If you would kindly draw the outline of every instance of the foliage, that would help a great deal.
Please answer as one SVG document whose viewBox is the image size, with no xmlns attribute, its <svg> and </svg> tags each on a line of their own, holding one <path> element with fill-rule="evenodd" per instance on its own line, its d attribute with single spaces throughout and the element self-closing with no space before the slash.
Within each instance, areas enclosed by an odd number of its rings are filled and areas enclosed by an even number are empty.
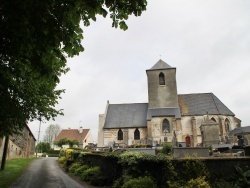
<svg viewBox="0 0 250 188">
<path fill-rule="evenodd" d="M 66 58 L 76 56 L 84 49 L 81 43 L 83 36 L 83 31 L 80 25 L 81 20 L 85 27 L 90 25 L 91 20 L 96 21 L 97 14 L 106 17 L 109 12 L 112 22 L 112 26 L 116 28 L 119 27 L 124 30 L 128 28 L 125 22 L 130 15 L 140 16 L 142 12 L 146 10 L 147 0 L 133 1 L 135 0 L 122 0 L 116 1 L 112 0 L 106 1 L 102 0 L 90 1 L 76 0 L 72 1 L 62 0 L 55 1 L 51 0 L 36 1 L 24 0 L 9 0 L 0 2 L 0 15 L 1 17 L 0 24 L 0 102 L 1 106 L 0 111 L 0 135 L 8 135 L 14 133 L 23 128 L 28 120 L 54 119 L 58 115 L 63 115 L 62 110 L 55 109 L 61 94 L 65 90 L 57 90 L 56 87 L 59 82 L 59 77 L 68 71 L 66 64 Z"/>
<path fill-rule="evenodd" d="M 63 138 L 59 140 L 54 142 L 54 144 L 60 147 L 62 147 L 62 146 L 67 144 L 68 143 L 68 139 L 67 138 Z"/>
<path fill-rule="evenodd" d="M 161 153 L 163 153 L 169 155 L 170 154 L 172 150 L 172 146 L 170 144 L 166 143 L 165 144 L 164 142 L 163 147 L 161 151 Z"/>
<path fill-rule="evenodd" d="M 125 152 L 120 155 L 119 163 L 121 164 L 122 168 L 122 178 L 116 182 L 116 186 L 121 185 L 130 179 L 137 178 L 139 178 L 142 174 L 145 176 L 151 177 L 155 180 L 156 184 L 160 187 L 165 185 L 168 177 L 169 180 L 176 176 L 176 173 L 171 161 L 166 158 L 168 157 L 162 156 L 162 157 L 150 155 L 145 153 L 137 152 Z"/>
<path fill-rule="evenodd" d="M 41 142 L 38 144 L 37 143 L 36 150 L 39 154 L 40 152 L 43 153 L 49 153 L 51 150 L 50 144 L 49 143 Z"/>
<path fill-rule="evenodd" d="M 65 156 L 63 156 L 59 158 L 58 161 L 61 165 L 65 166 L 67 161 L 67 160 Z"/>
<path fill-rule="evenodd" d="M 61 129 L 60 125 L 56 124 L 50 124 L 46 129 L 45 134 L 43 139 L 45 143 L 46 142 L 50 143 L 50 146 L 52 146 L 56 137 L 59 133 L 61 130 Z"/>
<path fill-rule="evenodd" d="M 208 182 L 206 181 L 204 176 L 202 177 L 203 176 L 199 177 L 198 178 L 189 180 L 186 186 L 188 188 L 210 188 L 210 186 Z"/>
<path fill-rule="evenodd" d="M 94 167 L 92 167 L 86 170 L 82 173 L 81 178 L 82 180 L 87 182 L 93 185 L 97 185 L 99 186 L 103 184 L 104 183 L 100 167 L 96 166 Z"/>
<path fill-rule="evenodd" d="M 77 168 L 78 169 L 81 165 L 81 164 L 77 162 L 75 162 L 71 164 L 68 169 L 69 169 L 68 172 L 72 174 L 74 174 Z"/>
<path fill-rule="evenodd" d="M 54 144 L 60 147 L 62 147 L 64 145 L 70 145 L 68 146 L 73 147 L 75 145 L 79 145 L 79 142 L 76 140 L 70 140 L 66 138 L 63 138 L 59 140 L 54 142 Z"/>
<path fill-rule="evenodd" d="M 244 172 L 240 167 L 236 166 L 235 167 L 236 173 L 236 177 L 234 178 L 235 180 L 235 185 L 239 186 L 240 187 L 250 187 L 250 170 L 248 170 Z"/>
<path fill-rule="evenodd" d="M 90 168 L 89 167 L 88 165 L 79 165 L 81 166 L 77 166 L 79 167 L 75 169 L 74 175 L 81 176 L 84 171 Z"/>
<path fill-rule="evenodd" d="M 223 179 L 219 179 L 211 183 L 211 187 L 214 188 L 239 188 L 239 187 L 234 185 L 233 182 L 228 182 Z"/>
<path fill-rule="evenodd" d="M 61 149 L 59 154 L 59 158 L 65 156 L 66 158 L 66 150 L 65 149 Z"/>
<path fill-rule="evenodd" d="M 78 146 L 79 144 L 80 143 L 76 140 L 68 140 L 67 143 L 68 143 L 70 147 L 72 147 L 76 145 Z"/>
<path fill-rule="evenodd" d="M 153 146 L 149 144 L 145 144 L 137 143 L 138 144 L 130 145 L 129 148 L 150 148 Z"/>
<path fill-rule="evenodd" d="M 153 178 L 147 177 L 138 177 L 140 178 L 131 179 L 124 183 L 125 184 L 121 187 L 124 188 L 157 188 L 157 187 L 152 179 Z"/>
<path fill-rule="evenodd" d="M 66 149 L 66 159 L 69 161 L 73 161 L 74 160 L 73 155 L 74 154 L 72 154 L 74 150 L 72 149 Z"/>
<path fill-rule="evenodd" d="M 15 159 L 11 159 L 6 162 L 6 166 L 4 171 L 0 171 L 0 187 L 2 188 L 6 187 L 10 187 L 13 182 L 17 180 L 24 171 L 32 161 L 36 159 L 38 160 L 40 159 L 34 158 L 19 158 Z"/>
</svg>

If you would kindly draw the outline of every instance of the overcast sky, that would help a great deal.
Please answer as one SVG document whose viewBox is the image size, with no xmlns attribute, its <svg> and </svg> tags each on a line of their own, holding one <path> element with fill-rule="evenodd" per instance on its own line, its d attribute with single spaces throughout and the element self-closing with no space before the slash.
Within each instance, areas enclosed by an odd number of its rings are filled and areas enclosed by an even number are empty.
<svg viewBox="0 0 250 188">
<path fill-rule="evenodd" d="M 64 110 L 64 116 L 57 117 L 55 121 L 42 123 L 41 127 L 40 142 L 49 124 L 59 124 L 63 129 L 84 127 L 82 128 L 90 128 L 95 142 L 97 142 L 98 124 L 99 114 L 104 113 L 107 101 L 111 103 L 137 103 L 148 102 L 146 70 L 151 68 L 160 58 L 172 67 L 177 67 L 177 90 L 180 94 L 213 92 L 242 122 L 242 126 L 250 126 L 250 0 L 149 0 L 147 10 L 139 17 L 130 17 L 127 22 L 129 29 L 125 31 L 112 28 L 110 19 L 100 17 L 87 28 L 83 28 L 84 32 L 84 39 L 82 43 L 85 49 L 80 55 L 72 59 L 68 59 L 68 65 L 71 70 L 61 78 L 59 89 L 66 89 L 66 93 L 62 95 L 62 99 L 57 107 Z M 37 139 L 39 122 L 35 121 L 28 125 Z"/>
</svg>

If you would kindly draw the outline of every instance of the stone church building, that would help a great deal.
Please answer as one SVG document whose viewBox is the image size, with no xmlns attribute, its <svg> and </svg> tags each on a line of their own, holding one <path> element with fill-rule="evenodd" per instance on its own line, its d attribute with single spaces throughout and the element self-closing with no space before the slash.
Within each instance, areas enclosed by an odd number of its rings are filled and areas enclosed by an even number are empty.
<svg viewBox="0 0 250 188">
<path fill-rule="evenodd" d="M 148 103 L 114 104 L 107 103 L 105 113 L 99 115 L 98 142 L 98 147 L 108 146 L 112 143 L 117 143 L 124 144 L 128 146 L 136 143 L 155 145 L 167 142 L 177 146 L 188 147 L 207 146 L 220 143 L 229 143 L 233 141 L 229 136 L 229 132 L 233 129 L 240 126 L 241 121 L 235 117 L 235 114 L 229 109 L 212 93 L 182 94 L 177 94 L 176 73 L 176 68 L 172 67 L 160 59 L 151 69 L 146 70 L 148 81 Z"/>
</svg>

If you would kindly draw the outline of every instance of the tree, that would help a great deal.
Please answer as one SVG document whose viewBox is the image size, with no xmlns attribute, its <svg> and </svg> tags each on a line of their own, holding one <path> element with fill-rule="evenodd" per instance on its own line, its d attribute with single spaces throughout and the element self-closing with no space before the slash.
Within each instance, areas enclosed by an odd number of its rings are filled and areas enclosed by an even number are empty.
<svg viewBox="0 0 250 188">
<path fill-rule="evenodd" d="M 36 150 L 38 153 L 40 152 L 43 153 L 49 153 L 51 149 L 50 144 L 49 143 L 41 142 L 38 144 L 37 143 Z"/>
<path fill-rule="evenodd" d="M 79 141 L 75 140 L 68 140 L 69 147 L 71 147 L 71 148 L 75 145 L 79 146 L 77 145 L 79 145 Z"/>
<path fill-rule="evenodd" d="M 0 135 L 8 135 L 16 133 L 24 127 L 28 120 L 41 119 L 43 118 L 47 120 L 63 114 L 62 110 L 54 109 L 57 103 L 61 93 L 65 90 L 57 90 L 56 87 L 59 82 L 59 78 L 61 74 L 65 74 L 68 70 L 66 63 L 66 58 L 76 56 L 84 49 L 80 42 L 83 38 L 83 31 L 80 27 L 80 21 L 86 26 L 90 26 L 90 20 L 96 21 L 96 16 L 99 15 L 105 17 L 109 14 L 113 22 L 112 26 L 116 28 L 119 27 L 124 30 L 128 28 L 125 22 L 129 15 L 141 16 L 142 11 L 146 11 L 147 0 L 76 0 L 72 1 L 68 0 L 45 0 L 41 1 L 19 0 L 10 0 L 6 1 L 1 1 L 0 6 L 0 95 Z"/>
<path fill-rule="evenodd" d="M 59 140 L 54 142 L 54 144 L 58 146 L 58 147 L 62 147 L 62 146 L 67 144 L 68 143 L 68 139 L 67 138 L 63 138 Z"/>
<path fill-rule="evenodd" d="M 80 42 L 83 38 L 83 31 L 80 27 L 81 20 L 85 26 L 90 26 L 90 20 L 96 21 L 96 16 L 99 15 L 106 17 L 109 11 L 110 17 L 113 21 L 112 26 L 116 28 L 119 26 L 121 29 L 126 30 L 127 26 L 125 22 L 132 13 L 136 16 L 140 16 L 142 12 L 146 10 L 147 0 L 76 0 L 72 1 L 68 0 L 44 0 L 40 1 L 20 0 L 6 0 L 0 2 L 0 104 L 0 136 L 7 136 L 16 133 L 23 129 L 29 120 L 39 119 L 41 122 L 42 118 L 48 120 L 53 119 L 58 115 L 63 115 L 62 109 L 54 109 L 60 98 L 60 94 L 65 90 L 57 90 L 56 87 L 59 82 L 59 78 L 61 74 L 65 74 L 68 70 L 66 63 L 66 58 L 76 56 L 84 49 Z M 6 159 L 3 154 L 2 167 L 3 170 Z M 4 147 L 4 153 L 7 153 L 7 147 Z"/>
<path fill-rule="evenodd" d="M 52 148 L 52 146 L 57 135 L 58 135 L 61 130 L 61 129 L 60 125 L 56 124 L 53 124 L 49 125 L 46 129 L 43 141 L 51 144 L 50 145 Z"/>
<path fill-rule="evenodd" d="M 70 140 L 66 138 L 63 138 L 55 142 L 54 143 L 54 144 L 60 147 L 62 147 L 64 145 L 69 145 L 69 147 L 73 147 L 75 145 L 79 145 L 79 142 L 76 140 Z"/>
</svg>

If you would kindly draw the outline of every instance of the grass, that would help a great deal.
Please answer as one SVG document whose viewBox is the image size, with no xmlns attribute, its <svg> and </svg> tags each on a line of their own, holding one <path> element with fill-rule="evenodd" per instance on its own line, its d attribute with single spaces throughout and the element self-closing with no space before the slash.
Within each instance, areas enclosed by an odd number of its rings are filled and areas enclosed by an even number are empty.
<svg viewBox="0 0 250 188">
<path fill-rule="evenodd" d="M 36 158 L 20 158 L 16 159 L 11 159 L 7 161 L 6 162 L 5 166 L 5 170 L 0 171 L 0 188 L 6 188 L 11 186 L 11 184 L 17 180 L 28 166 L 34 159 L 38 159 Z"/>
</svg>

